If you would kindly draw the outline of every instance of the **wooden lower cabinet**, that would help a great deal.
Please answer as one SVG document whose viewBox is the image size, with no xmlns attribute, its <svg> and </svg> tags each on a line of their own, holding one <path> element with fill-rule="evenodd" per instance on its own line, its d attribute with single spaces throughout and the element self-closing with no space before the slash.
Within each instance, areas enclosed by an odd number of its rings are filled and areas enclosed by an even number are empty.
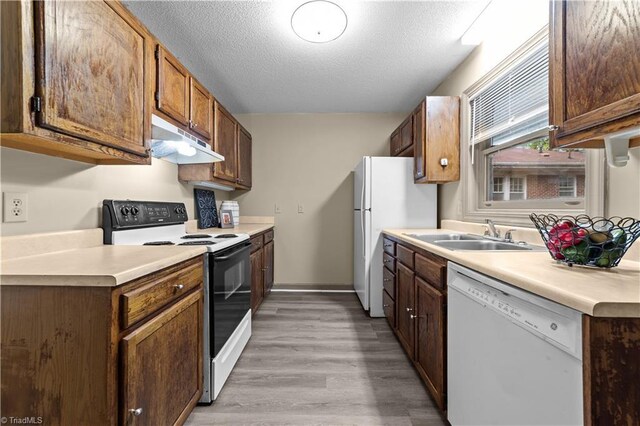
<svg viewBox="0 0 640 426">
<path fill-rule="evenodd" d="M 415 302 L 416 320 L 415 359 L 416 367 L 426 384 L 440 409 L 444 410 L 445 357 L 445 348 L 444 295 L 417 276 L 415 282 Z"/>
<path fill-rule="evenodd" d="M 261 304 L 264 298 L 263 281 L 263 276 L 264 276 L 262 268 L 263 262 L 263 250 L 261 247 L 250 255 L 251 279 L 251 308 L 253 313 L 255 313 Z"/>
<path fill-rule="evenodd" d="M 397 321 L 397 335 L 406 352 L 413 358 L 414 350 L 414 322 L 412 316 L 415 316 L 415 305 L 414 301 L 415 297 L 414 278 L 414 274 L 412 270 L 400 263 L 397 263 L 397 304 L 398 308 Z"/>
<path fill-rule="evenodd" d="M 202 394 L 203 339 L 203 259 L 199 256 L 117 287 L 45 286 L 2 286 L 0 351 L 2 380 L 0 398 L 3 417 L 40 417 L 45 425 L 182 425 Z M 172 277 L 177 278 L 175 291 L 161 299 L 163 291 L 155 294 L 156 307 L 130 326 L 125 326 L 123 320 L 127 317 L 123 301 L 125 296 L 155 283 L 163 283 Z M 196 285 L 178 288 L 182 281 L 196 278 Z M 189 272 L 196 268 L 199 272 L 197 278 Z"/>
<path fill-rule="evenodd" d="M 197 403 L 202 391 L 202 364 L 200 357 L 194 355 L 202 350 L 203 299 L 200 292 L 195 292 L 184 298 L 123 338 L 121 344 L 122 348 L 123 394 L 122 424 L 155 425 L 183 423 L 189 415 L 192 407 Z"/>
<path fill-rule="evenodd" d="M 270 293 L 272 289 L 274 282 L 274 242 L 270 241 L 264 245 L 264 261 L 263 265 L 264 275 L 264 294 L 266 295 Z"/>
<path fill-rule="evenodd" d="M 442 412 L 446 412 L 446 285 L 446 260 L 416 247 L 410 246 L 403 242 L 391 240 L 387 235 L 383 241 L 391 247 L 393 242 L 398 259 L 391 257 L 387 251 L 383 253 L 385 264 L 383 279 L 393 279 L 394 286 L 384 285 L 390 282 L 383 282 L 383 306 L 385 314 L 399 341 L 422 379 L 435 402 Z M 395 275 L 388 269 L 389 265 L 395 265 Z M 395 300 L 389 292 L 390 288 L 395 288 Z"/>
<path fill-rule="evenodd" d="M 252 314 L 255 314 L 266 297 L 271 291 L 274 281 L 274 233 L 273 228 L 251 237 L 252 248 L 251 259 L 251 302 Z"/>
</svg>

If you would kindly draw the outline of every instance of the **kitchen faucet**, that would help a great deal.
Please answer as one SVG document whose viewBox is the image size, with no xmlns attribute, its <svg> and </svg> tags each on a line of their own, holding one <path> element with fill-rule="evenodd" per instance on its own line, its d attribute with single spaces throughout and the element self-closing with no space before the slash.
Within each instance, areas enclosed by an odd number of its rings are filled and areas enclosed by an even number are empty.
<svg viewBox="0 0 640 426">
<path fill-rule="evenodd" d="M 499 239 L 500 237 L 500 231 L 496 229 L 495 225 L 491 219 L 486 219 L 486 222 L 488 226 L 488 229 L 486 230 L 484 235 Z"/>
</svg>

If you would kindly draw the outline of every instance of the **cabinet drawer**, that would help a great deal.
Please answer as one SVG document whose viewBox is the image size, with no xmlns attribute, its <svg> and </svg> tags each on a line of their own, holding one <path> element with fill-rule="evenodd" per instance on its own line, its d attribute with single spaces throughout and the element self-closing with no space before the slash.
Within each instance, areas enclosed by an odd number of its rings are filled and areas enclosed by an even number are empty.
<svg viewBox="0 0 640 426">
<path fill-rule="evenodd" d="M 261 235 L 260 236 L 256 236 L 251 238 L 250 241 L 252 246 L 251 251 L 252 253 L 262 248 L 263 244 L 263 239 Z"/>
<path fill-rule="evenodd" d="M 395 263 L 395 259 L 387 253 L 383 253 L 383 264 L 387 269 L 388 267 L 391 271 L 395 271 L 396 266 Z"/>
<path fill-rule="evenodd" d="M 403 246 L 398 244 L 396 248 L 397 259 L 406 266 L 407 266 L 411 269 L 415 268 L 414 267 L 414 252 L 411 250 Z"/>
<path fill-rule="evenodd" d="M 389 295 L 386 291 L 383 291 L 383 308 L 384 314 L 392 328 L 395 328 L 395 303 L 393 299 Z"/>
<path fill-rule="evenodd" d="M 392 256 L 395 256 L 395 248 L 396 244 L 392 241 L 385 238 L 384 240 L 383 238 L 383 249 L 384 251 Z"/>
<path fill-rule="evenodd" d="M 425 280 L 431 285 L 439 289 L 444 289 L 446 274 L 446 266 L 442 264 L 427 258 L 419 254 L 415 254 L 415 268 L 416 274 Z"/>
<path fill-rule="evenodd" d="M 268 230 L 264 235 L 264 244 L 266 244 L 274 239 L 274 231 L 272 230 Z"/>
<path fill-rule="evenodd" d="M 126 329 L 130 326 L 146 317 L 202 284 L 203 280 L 203 264 L 201 260 L 176 271 L 172 272 L 167 275 L 160 275 L 153 277 L 145 284 L 133 290 L 123 293 L 121 297 L 122 302 L 122 328 Z"/>
<path fill-rule="evenodd" d="M 383 270 L 383 287 L 386 292 L 395 300 L 396 295 L 395 288 L 395 275 L 390 270 L 385 267 Z"/>
</svg>

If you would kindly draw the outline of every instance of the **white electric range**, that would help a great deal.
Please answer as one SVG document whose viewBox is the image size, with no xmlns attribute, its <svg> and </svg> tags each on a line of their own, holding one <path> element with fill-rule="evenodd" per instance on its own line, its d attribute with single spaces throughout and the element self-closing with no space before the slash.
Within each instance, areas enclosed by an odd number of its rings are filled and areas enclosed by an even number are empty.
<svg viewBox="0 0 640 426">
<path fill-rule="evenodd" d="M 250 300 L 251 282 L 249 253 L 251 246 L 248 234 L 187 234 L 185 223 L 188 219 L 184 203 L 155 202 L 123 200 L 103 200 L 104 244 L 161 246 L 172 245 L 206 245 L 207 252 L 204 256 L 204 348 L 204 376 L 203 395 L 199 403 L 210 404 L 216 399 L 230 373 L 251 336 L 251 319 Z"/>
</svg>

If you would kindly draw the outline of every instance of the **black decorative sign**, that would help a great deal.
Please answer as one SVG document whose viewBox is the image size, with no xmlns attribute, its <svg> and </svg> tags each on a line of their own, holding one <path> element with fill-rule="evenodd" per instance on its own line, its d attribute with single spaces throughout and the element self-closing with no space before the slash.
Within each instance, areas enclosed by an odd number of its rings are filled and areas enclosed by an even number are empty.
<svg viewBox="0 0 640 426">
<path fill-rule="evenodd" d="M 219 226 L 218 212 L 217 211 L 215 195 L 214 191 L 195 188 L 194 193 L 196 202 L 196 206 L 198 218 L 198 229 L 214 228 Z"/>
</svg>

